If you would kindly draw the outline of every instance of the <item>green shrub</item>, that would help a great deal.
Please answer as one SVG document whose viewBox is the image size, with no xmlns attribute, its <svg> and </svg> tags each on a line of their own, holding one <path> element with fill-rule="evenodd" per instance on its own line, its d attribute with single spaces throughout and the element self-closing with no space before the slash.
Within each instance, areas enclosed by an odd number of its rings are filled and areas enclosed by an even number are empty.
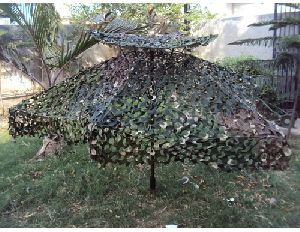
<svg viewBox="0 0 300 232">
<path fill-rule="evenodd" d="M 262 75 L 268 75 L 272 74 L 272 69 L 271 71 L 270 65 L 268 68 L 268 63 L 269 61 L 264 62 L 260 62 L 257 58 L 253 56 L 241 55 L 242 56 L 232 57 L 226 57 L 222 59 L 217 60 L 218 64 L 224 67 L 229 68 L 238 73 L 255 76 Z"/>
<path fill-rule="evenodd" d="M 268 85 L 264 85 L 261 89 L 260 87 L 259 96 L 259 97 L 268 103 L 274 104 L 278 101 L 278 97 L 276 92 L 272 86 Z"/>
</svg>

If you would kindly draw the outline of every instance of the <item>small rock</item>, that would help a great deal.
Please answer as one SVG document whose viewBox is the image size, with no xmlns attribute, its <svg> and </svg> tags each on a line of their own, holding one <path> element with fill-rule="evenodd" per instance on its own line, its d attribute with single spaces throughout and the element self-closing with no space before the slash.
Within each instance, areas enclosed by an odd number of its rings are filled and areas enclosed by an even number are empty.
<svg viewBox="0 0 300 232">
<path fill-rule="evenodd" d="M 230 198 L 225 200 L 227 201 L 229 207 L 231 207 L 235 206 L 235 199 L 234 198 Z"/>
<path fill-rule="evenodd" d="M 234 198 L 225 199 L 229 202 L 234 202 L 236 200 Z"/>
<path fill-rule="evenodd" d="M 182 179 L 179 180 L 183 183 L 181 184 L 187 184 L 189 181 L 189 177 L 185 176 L 184 175 Z"/>
<path fill-rule="evenodd" d="M 273 196 L 272 198 L 267 198 L 266 200 L 271 204 L 269 205 L 274 205 L 278 202 L 277 201 Z"/>
<path fill-rule="evenodd" d="M 199 189 L 199 185 L 198 184 L 194 184 L 193 182 L 193 184 L 195 188 L 195 189 Z"/>
</svg>

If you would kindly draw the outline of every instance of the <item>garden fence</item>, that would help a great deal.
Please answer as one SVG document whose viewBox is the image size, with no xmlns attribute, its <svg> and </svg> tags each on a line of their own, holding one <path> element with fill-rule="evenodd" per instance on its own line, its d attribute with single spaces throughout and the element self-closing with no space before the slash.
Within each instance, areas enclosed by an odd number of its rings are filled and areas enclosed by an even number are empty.
<svg viewBox="0 0 300 232">
<path fill-rule="evenodd" d="M 291 108 L 293 103 L 296 87 L 296 79 L 295 75 L 296 69 L 296 64 L 291 63 L 288 65 L 282 65 L 277 67 L 274 72 L 272 83 L 273 87 L 277 90 L 278 96 L 282 103 L 282 108 Z M 300 19 L 300 4 L 276 3 L 274 9 L 274 20 L 280 20 L 289 18 L 293 18 Z M 300 35 L 300 25 L 288 25 L 274 29 L 274 37 L 283 37 L 296 35 Z M 273 58 L 275 59 L 283 50 L 280 45 L 275 39 L 273 49 Z M 300 55 L 300 48 L 293 48 L 293 50 L 288 50 L 288 52 L 292 52 Z"/>
</svg>

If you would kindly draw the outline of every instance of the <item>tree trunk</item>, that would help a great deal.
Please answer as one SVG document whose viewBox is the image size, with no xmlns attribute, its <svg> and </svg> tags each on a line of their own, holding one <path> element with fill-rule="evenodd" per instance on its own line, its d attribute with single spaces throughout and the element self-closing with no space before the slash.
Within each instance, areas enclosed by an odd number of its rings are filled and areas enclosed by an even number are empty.
<svg viewBox="0 0 300 232">
<path fill-rule="evenodd" d="M 62 150 L 64 146 L 64 143 L 62 139 L 57 136 L 52 137 L 46 136 L 45 136 L 43 140 L 43 142 L 42 146 L 32 159 L 33 160 L 42 159 L 48 155 L 54 154 Z"/>
</svg>

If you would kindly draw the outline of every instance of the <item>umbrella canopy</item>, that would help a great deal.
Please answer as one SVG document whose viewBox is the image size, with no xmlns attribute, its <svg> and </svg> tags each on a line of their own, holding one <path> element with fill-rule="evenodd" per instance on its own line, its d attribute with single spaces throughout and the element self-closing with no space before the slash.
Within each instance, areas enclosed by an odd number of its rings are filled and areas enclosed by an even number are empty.
<svg viewBox="0 0 300 232">
<path fill-rule="evenodd" d="M 215 64 L 184 53 L 184 48 L 207 44 L 217 36 L 213 35 L 197 38 L 190 38 L 178 35 L 163 35 L 152 37 L 146 37 L 116 33 L 103 33 L 90 31 L 102 43 L 121 46 L 121 53 L 116 57 L 85 70 L 53 87 L 26 100 L 9 110 L 10 133 L 14 136 L 23 135 L 58 135 L 66 141 L 73 143 L 83 141 L 88 143 L 90 156 L 104 165 L 108 163 L 129 164 L 142 164 L 154 162 L 167 163 L 174 161 L 182 161 L 203 162 L 213 167 L 228 170 L 239 169 L 247 167 L 281 169 L 285 168 L 290 154 L 285 138 L 260 115 L 256 108 L 252 80 Z"/>
</svg>

